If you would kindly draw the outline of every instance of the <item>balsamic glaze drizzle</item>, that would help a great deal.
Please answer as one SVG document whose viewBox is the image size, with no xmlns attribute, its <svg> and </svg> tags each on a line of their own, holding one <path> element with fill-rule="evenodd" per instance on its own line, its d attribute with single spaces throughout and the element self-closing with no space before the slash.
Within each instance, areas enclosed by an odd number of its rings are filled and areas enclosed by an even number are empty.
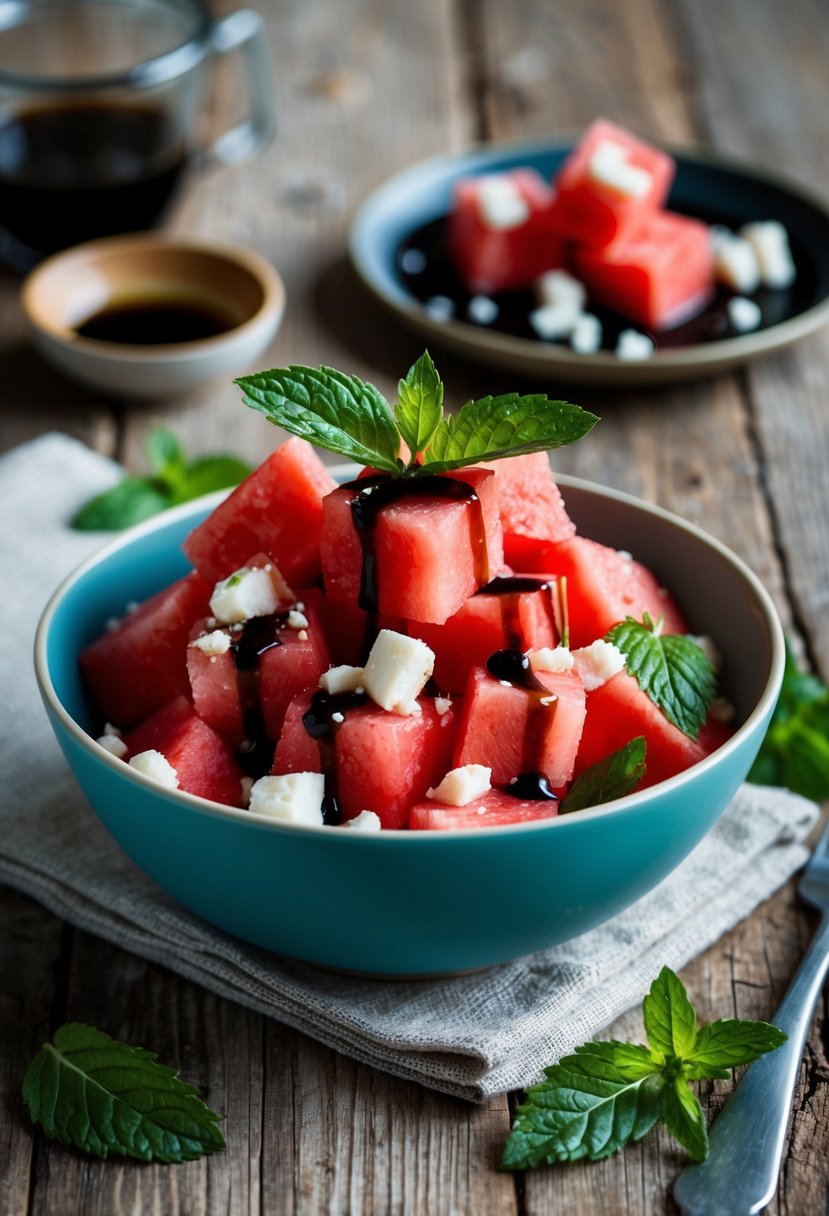
<svg viewBox="0 0 829 1216">
<path fill-rule="evenodd" d="M 526 692 L 529 704 L 523 745 L 522 771 L 517 783 L 528 790 L 539 789 L 539 777 L 547 781 L 540 769 L 547 736 L 554 716 L 557 697 L 534 675 L 528 656 L 517 650 L 507 649 L 493 653 L 486 662 L 487 671 L 495 678 L 522 689 Z M 545 798 L 553 794 L 550 790 L 550 795 L 543 793 L 522 793 L 515 796 L 530 798 Z M 516 787 L 508 787 L 508 792 L 514 794 Z"/>
<path fill-rule="evenodd" d="M 242 630 L 231 634 L 231 652 L 237 672 L 237 684 L 242 712 L 245 741 L 236 756 L 245 774 L 255 778 L 267 774 L 272 766 L 276 742 L 269 738 L 265 730 L 261 707 L 259 687 L 259 662 L 262 655 L 272 648 L 283 644 L 278 632 L 286 625 L 288 612 L 247 619 Z"/>
<path fill-rule="evenodd" d="M 548 800 L 557 801 L 557 797 L 553 791 L 546 775 L 538 771 L 529 771 L 521 774 L 505 787 L 505 792 L 518 799 L 535 801 Z"/>
<path fill-rule="evenodd" d="M 325 780 L 325 791 L 322 808 L 324 824 L 336 825 L 342 822 L 342 814 L 338 799 L 335 736 L 341 723 L 335 716 L 344 715 L 348 710 L 364 704 L 369 698 L 365 692 L 350 692 L 331 694 L 321 688 L 313 693 L 309 710 L 303 716 L 303 725 L 308 735 L 318 743 L 322 770 Z"/>
<path fill-rule="evenodd" d="M 498 576 L 477 591 L 477 595 L 498 596 L 500 603 L 501 619 L 505 637 L 511 649 L 520 650 L 527 645 L 521 611 L 521 598 L 522 594 L 541 592 L 544 596 L 544 604 L 555 640 L 559 638 L 559 631 L 554 596 L 556 588 L 556 580 L 550 580 L 543 576 L 521 575 Z"/>
</svg>

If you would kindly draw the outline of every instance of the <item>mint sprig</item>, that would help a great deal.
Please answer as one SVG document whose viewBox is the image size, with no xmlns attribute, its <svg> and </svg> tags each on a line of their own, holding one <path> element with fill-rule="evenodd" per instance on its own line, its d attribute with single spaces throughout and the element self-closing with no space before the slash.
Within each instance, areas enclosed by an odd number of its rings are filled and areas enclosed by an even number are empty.
<svg viewBox="0 0 829 1216">
<path fill-rule="evenodd" d="M 372 384 L 325 367 L 315 369 L 299 366 L 271 370 L 238 379 L 246 403 L 285 430 L 330 451 L 395 476 L 419 476 L 444 473 L 476 463 L 563 446 L 582 438 L 598 420 L 596 416 L 568 402 L 549 400 L 544 394 L 491 396 L 467 403 L 454 415 L 443 414 L 444 387 L 428 352 L 424 352 L 399 384 L 399 400 L 393 409 Z M 411 453 L 408 462 L 399 458 L 404 443 Z"/>
<path fill-rule="evenodd" d="M 686 636 L 661 634 L 662 618 L 655 622 L 646 611 L 641 623 L 629 617 L 606 633 L 606 640 L 613 643 L 624 654 L 627 670 L 636 680 L 642 690 L 674 725 L 693 740 L 697 738 L 716 691 L 716 679 L 713 666 L 699 645 Z"/>
<path fill-rule="evenodd" d="M 150 472 L 147 476 L 126 476 L 113 488 L 89 500 L 73 517 L 71 525 L 75 530 L 94 531 L 114 531 L 137 524 L 170 507 L 193 499 L 212 491 L 235 486 L 251 472 L 250 466 L 238 458 L 228 455 L 207 455 L 188 462 L 175 435 L 165 428 L 154 428 L 147 437 L 145 451 Z"/>
<path fill-rule="evenodd" d="M 786 660 L 780 694 L 766 735 L 747 779 L 756 783 L 786 787 L 818 802 L 829 798 L 829 688 L 816 676 L 800 671 L 790 642 L 786 640 Z"/>
<path fill-rule="evenodd" d="M 649 1046 L 611 1041 L 590 1043 L 577 1047 L 574 1053 L 545 1069 L 545 1081 L 527 1090 L 527 1101 L 518 1108 L 503 1154 L 500 1168 L 515 1170 L 584 1159 L 600 1160 L 639 1140 L 660 1121 L 695 1161 L 705 1160 L 709 1148 L 704 1113 L 688 1082 L 701 1078 L 724 1077 L 736 1065 L 749 1063 L 780 1046 L 788 1037 L 774 1025 L 762 1022 L 726 1019 L 698 1028 L 695 1011 L 679 978 L 664 966 L 645 999 L 642 1012 Z"/>
<path fill-rule="evenodd" d="M 159 1064 L 154 1053 L 122 1043 L 94 1028 L 80 1023 L 69 1023 L 56 1030 L 52 1043 L 46 1043 L 27 1069 L 23 1084 L 23 1098 L 33 1121 L 40 1124 L 47 1136 L 103 1159 L 114 1153 L 139 1160 L 175 1163 L 196 1159 L 226 1146 L 217 1115 L 204 1104 L 194 1087 L 180 1080 L 175 1069 Z"/>
<path fill-rule="evenodd" d="M 566 814 L 594 807 L 624 796 L 636 788 L 646 771 L 646 739 L 639 735 L 616 751 L 594 764 L 573 781 L 566 794 L 559 804 L 558 814 Z"/>
</svg>

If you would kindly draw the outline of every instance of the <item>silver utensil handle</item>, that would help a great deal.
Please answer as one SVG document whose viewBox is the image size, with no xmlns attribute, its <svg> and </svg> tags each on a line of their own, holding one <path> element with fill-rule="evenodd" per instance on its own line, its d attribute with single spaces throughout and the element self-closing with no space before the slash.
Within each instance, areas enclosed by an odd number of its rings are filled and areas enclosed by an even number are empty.
<svg viewBox="0 0 829 1216">
<path fill-rule="evenodd" d="M 784 1045 L 753 1063 L 711 1128 L 709 1156 L 705 1162 L 687 1168 L 674 1184 L 674 1197 L 685 1216 L 749 1216 L 762 1210 L 774 1196 L 791 1110 L 791 1101 L 813 1015 L 829 965 L 829 916 L 825 916 L 772 1022 L 789 1036 Z"/>
</svg>

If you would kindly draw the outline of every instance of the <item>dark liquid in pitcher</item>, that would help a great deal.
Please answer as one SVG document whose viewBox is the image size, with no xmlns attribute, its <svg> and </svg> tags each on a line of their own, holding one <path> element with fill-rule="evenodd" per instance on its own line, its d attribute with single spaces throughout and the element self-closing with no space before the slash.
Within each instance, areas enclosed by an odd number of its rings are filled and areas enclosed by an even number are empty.
<svg viewBox="0 0 829 1216">
<path fill-rule="evenodd" d="M 24 111 L 0 126 L 0 225 L 13 239 L 39 254 L 47 254 L 91 238 L 150 228 L 159 220 L 184 168 L 184 150 L 169 138 L 167 115 L 152 106 L 76 103 Z"/>
</svg>

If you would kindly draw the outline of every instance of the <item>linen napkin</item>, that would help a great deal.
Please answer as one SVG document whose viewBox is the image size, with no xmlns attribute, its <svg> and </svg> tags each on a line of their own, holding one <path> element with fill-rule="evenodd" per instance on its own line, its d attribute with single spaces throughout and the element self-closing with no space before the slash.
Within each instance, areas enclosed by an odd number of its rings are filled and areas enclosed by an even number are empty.
<svg viewBox="0 0 829 1216">
<path fill-rule="evenodd" d="M 25 892 L 68 921 L 200 983 L 218 993 L 286 1023 L 363 1062 L 442 1091 L 476 1101 L 539 1080 L 543 1066 L 602 1031 L 615 1017 L 638 1003 L 663 964 L 678 968 L 713 942 L 783 883 L 807 858 L 802 841 L 818 817 L 814 804 L 780 791 L 745 785 L 708 837 L 668 880 L 612 922 L 561 946 L 480 973 L 448 979 L 412 982 L 376 981 L 339 976 L 281 958 L 222 933 L 179 907 L 129 861 L 86 805 L 55 743 L 39 700 L 32 669 L 31 641 L 39 614 L 61 578 L 107 538 L 70 531 L 67 523 L 82 501 L 117 482 L 119 468 L 68 437 L 49 434 L 0 458 L 0 510 L 4 524 L 0 538 L 4 592 L 0 599 L 0 687 L 3 691 L 0 763 L 4 789 L 0 819 L 0 880 Z"/>
</svg>

